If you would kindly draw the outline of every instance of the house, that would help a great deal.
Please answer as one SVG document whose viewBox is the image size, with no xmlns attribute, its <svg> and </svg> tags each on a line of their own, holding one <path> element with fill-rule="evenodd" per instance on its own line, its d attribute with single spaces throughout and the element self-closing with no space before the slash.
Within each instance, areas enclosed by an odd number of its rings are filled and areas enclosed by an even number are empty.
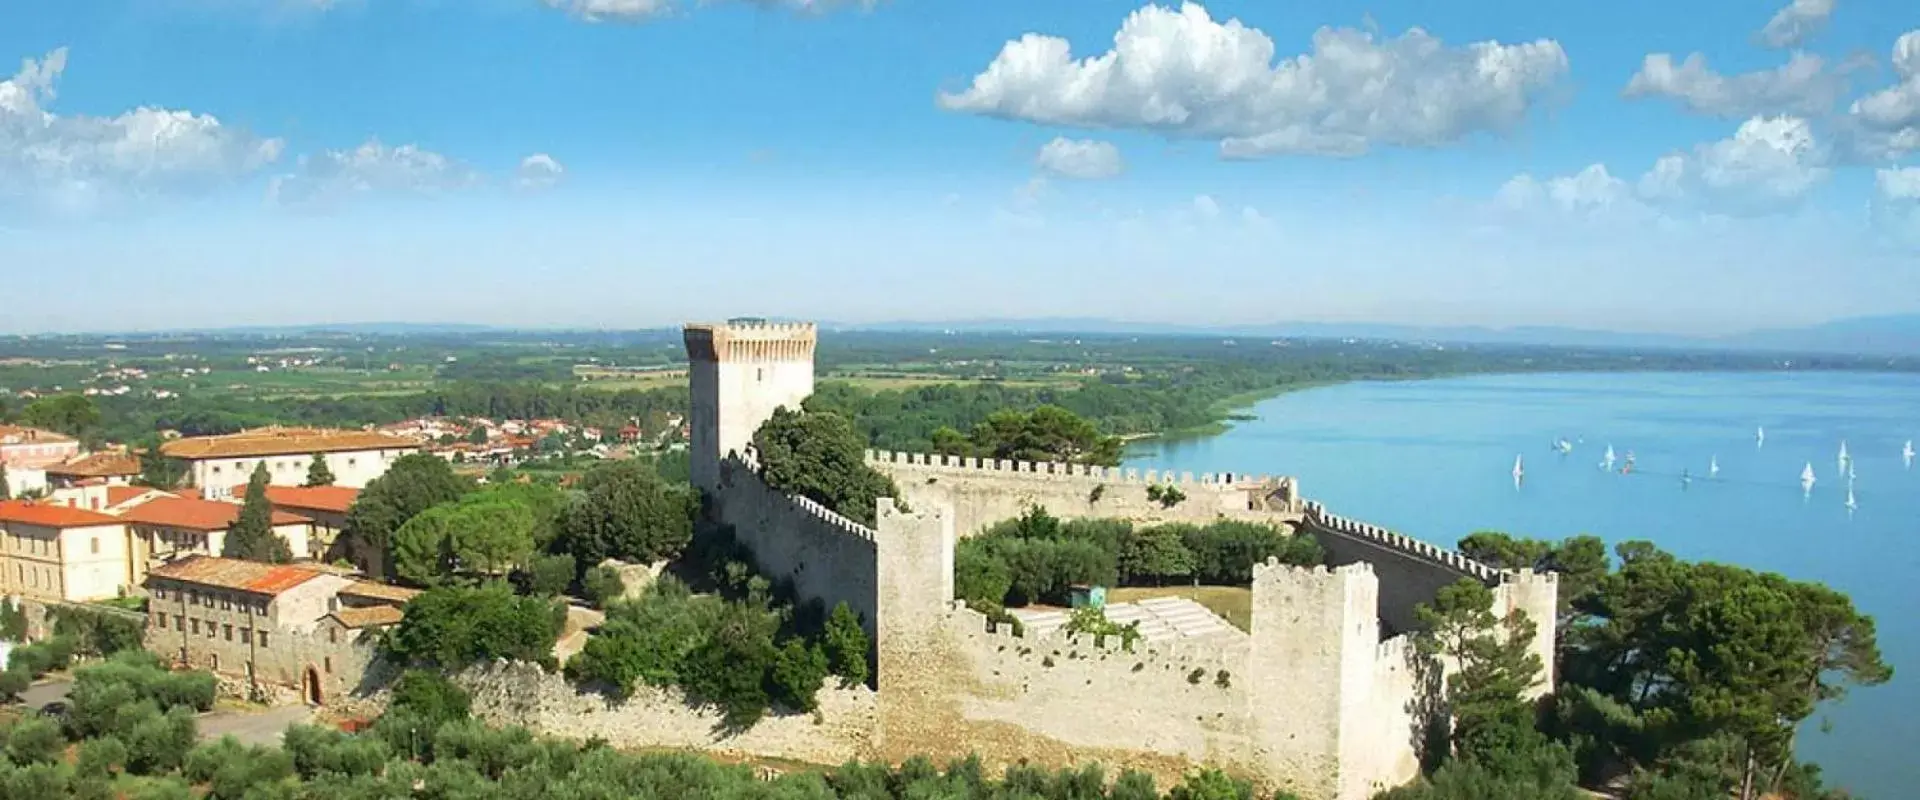
<svg viewBox="0 0 1920 800">
<path fill-rule="evenodd" d="M 136 583 L 143 579 L 150 565 L 196 556 L 210 556 L 222 553 L 227 533 L 237 522 L 243 507 L 240 503 L 167 495 L 133 505 L 118 516 L 127 525 L 133 545 L 133 576 Z M 310 541 L 313 521 L 306 517 L 275 509 L 271 516 L 272 530 L 286 542 L 294 558 L 311 558 Z"/>
<path fill-rule="evenodd" d="M 41 501 L 44 503 L 82 509 L 115 515 L 147 499 L 174 496 L 166 491 L 145 487 L 88 482 L 84 484 L 54 489 Z"/>
<path fill-rule="evenodd" d="M 420 439 L 377 432 L 273 427 L 220 436 L 185 438 L 163 444 L 160 451 L 168 457 L 187 462 L 190 479 L 194 486 L 216 488 L 245 484 L 257 466 L 265 465 L 273 486 L 299 486 L 305 482 L 314 456 L 324 457 L 337 485 L 360 489 L 386 472 L 392 462 L 407 454 L 419 452 L 424 444 Z"/>
<path fill-rule="evenodd" d="M 80 445 L 77 439 L 57 433 L 40 429 L 4 424 L 0 424 L 0 463 L 10 469 L 40 470 L 76 457 L 80 454 Z"/>
<path fill-rule="evenodd" d="M 129 534 L 123 520 L 95 511 L 33 501 L 0 501 L 0 594 L 54 602 L 86 602 L 124 596 L 136 586 L 131 571 Z"/>
<path fill-rule="evenodd" d="M 79 456 L 44 468 L 50 488 L 63 488 L 92 483 L 121 486 L 129 485 L 142 471 L 138 458 L 128 453 L 109 451 Z"/>
<path fill-rule="evenodd" d="M 316 559 L 336 557 L 334 546 L 345 526 L 346 517 L 359 494 L 359 489 L 341 486 L 303 487 L 270 486 L 266 488 L 267 498 L 274 510 L 300 516 L 310 521 L 309 546 L 310 557 Z M 240 490 L 233 495 L 243 495 Z M 235 496 L 236 503 L 242 498 Z"/>
<path fill-rule="evenodd" d="M 297 693 L 305 702 L 320 704 L 356 689 L 375 656 L 374 634 L 401 621 L 403 600 L 379 600 L 368 597 L 368 582 L 316 566 L 278 565 L 202 556 L 154 567 L 144 580 L 150 603 L 146 647 L 183 666 L 208 669 L 230 687 L 236 682 L 256 696 Z"/>
</svg>

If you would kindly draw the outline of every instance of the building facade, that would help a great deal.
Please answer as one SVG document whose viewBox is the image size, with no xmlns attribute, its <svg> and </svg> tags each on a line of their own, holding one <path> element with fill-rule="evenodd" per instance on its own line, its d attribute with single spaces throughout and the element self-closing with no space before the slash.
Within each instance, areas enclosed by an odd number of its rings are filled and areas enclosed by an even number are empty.
<svg viewBox="0 0 1920 800">
<path fill-rule="evenodd" d="M 49 487 L 56 489 L 92 485 L 126 486 L 141 473 L 139 459 L 129 453 L 108 451 L 92 453 L 67 460 L 44 468 Z"/>
<path fill-rule="evenodd" d="M 41 470 L 79 456 L 80 444 L 76 439 L 54 432 L 33 428 L 0 424 L 0 463 L 10 469 Z"/>
<path fill-rule="evenodd" d="M 690 438 L 691 480 L 694 487 L 710 492 L 718 485 L 720 461 L 730 454 L 746 455 L 757 426 L 781 407 L 798 410 L 802 401 L 814 392 L 813 360 L 818 334 L 814 323 L 770 323 L 755 319 L 736 319 L 724 324 L 688 324 L 683 331 L 690 362 L 689 379 L 692 408 Z"/>
<path fill-rule="evenodd" d="M 392 462 L 407 454 L 420 452 L 424 444 L 419 439 L 370 431 L 351 431 L 277 427 L 252 430 L 229 435 L 180 439 L 162 445 L 161 454 L 186 463 L 192 484 L 212 493 L 213 498 L 247 484 L 256 467 L 265 466 L 272 486 L 303 486 L 315 457 L 324 458 L 337 486 L 361 488 L 385 473 Z"/>
<path fill-rule="evenodd" d="M 365 581 L 317 567 L 269 564 L 202 556 L 158 566 L 146 575 L 145 585 L 149 598 L 147 648 L 179 665 L 210 670 L 226 684 L 269 699 L 297 697 L 315 705 L 358 689 L 375 656 L 373 633 L 399 622 L 405 600 L 369 598 Z M 388 598 L 411 598 L 406 589 L 394 589 Z"/>
<path fill-rule="evenodd" d="M 0 501 L 0 595 L 56 602 L 86 602 L 123 596 L 134 591 L 129 537 L 123 520 L 94 511 L 29 501 Z"/>
<path fill-rule="evenodd" d="M 133 583 L 143 582 L 148 567 L 153 565 L 198 556 L 217 556 L 223 552 L 227 533 L 237 522 L 243 508 L 241 504 L 168 495 L 163 495 L 132 506 L 118 515 L 131 534 L 133 563 Z M 287 543 L 292 556 L 297 559 L 311 558 L 310 537 L 313 524 L 308 518 L 275 509 L 271 517 L 272 531 Z"/>
</svg>

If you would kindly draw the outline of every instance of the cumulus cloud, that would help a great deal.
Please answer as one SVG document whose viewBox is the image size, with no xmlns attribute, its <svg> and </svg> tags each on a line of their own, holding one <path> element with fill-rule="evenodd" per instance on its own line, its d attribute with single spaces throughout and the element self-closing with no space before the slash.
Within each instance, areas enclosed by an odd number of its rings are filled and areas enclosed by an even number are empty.
<svg viewBox="0 0 1920 800">
<path fill-rule="evenodd" d="M 1711 214 L 1758 215 L 1792 209 L 1829 176 L 1828 153 L 1814 137 L 1809 123 L 1804 118 L 1782 116 L 1750 118 L 1729 138 L 1697 146 L 1690 152 L 1664 155 L 1633 183 L 1612 175 L 1604 165 L 1592 164 L 1574 175 L 1540 179 L 1523 174 L 1503 184 L 1496 197 L 1497 204 L 1508 211 L 1553 211 L 1576 216 L 1642 215 L 1688 208 Z"/>
<path fill-rule="evenodd" d="M 565 174 L 565 167 L 547 153 L 535 153 L 524 158 L 517 168 L 515 180 L 516 185 L 523 189 L 539 189 L 548 188 L 558 184 Z"/>
<path fill-rule="evenodd" d="M 1764 45 L 1775 48 L 1797 47 L 1825 27 L 1835 9 L 1836 0 L 1792 0 L 1790 4 L 1778 11 L 1761 30 L 1759 38 Z"/>
<path fill-rule="evenodd" d="M 242 177 L 278 160 L 285 146 L 281 139 L 261 138 L 226 125 L 213 115 L 144 106 L 112 116 L 60 115 L 48 108 L 56 96 L 56 85 L 67 64 L 68 51 L 61 47 L 40 60 L 26 59 L 12 77 L 0 83 L 0 200 L 81 208 L 123 194 L 202 188 Z"/>
<path fill-rule="evenodd" d="M 1100 179 L 1114 177 L 1123 170 L 1123 163 L 1119 149 L 1110 142 L 1086 139 L 1077 140 L 1057 137 L 1041 147 L 1035 163 L 1044 173 L 1062 177 L 1082 179 Z"/>
<path fill-rule="evenodd" d="M 680 14 L 686 0 L 541 0 L 544 4 L 587 22 L 644 22 Z M 879 0 L 731 0 L 737 2 L 772 10 L 787 10 L 802 14 L 822 13 L 842 7 L 873 8 Z M 723 0 L 695 0 L 694 5 L 702 5 Z"/>
<path fill-rule="evenodd" d="M 353 196 L 375 193 L 401 193 L 430 194 L 473 186 L 481 181 L 475 170 L 445 156 L 410 144 L 390 148 L 375 138 L 352 150 L 324 152 L 316 156 L 302 156 L 295 172 L 276 176 L 269 187 L 269 199 L 283 205 L 337 202 Z"/>
<path fill-rule="evenodd" d="M 1866 158 L 1886 158 L 1920 150 L 1920 29 L 1899 36 L 1892 50 L 1891 65 L 1896 81 L 1895 85 L 1869 94 L 1852 103 L 1848 115 L 1854 149 Z"/>
<path fill-rule="evenodd" d="M 1033 33 L 1008 43 L 964 91 L 939 94 L 938 105 L 951 111 L 1058 125 L 1149 130 L 1171 136 L 1218 140 L 1224 157 L 1250 158 L 1289 153 L 1354 156 L 1380 145 L 1429 146 L 1448 144 L 1480 131 L 1503 131 L 1516 127 L 1568 72 L 1568 58 L 1558 42 L 1544 39 L 1515 45 L 1489 41 L 1451 47 L 1417 27 L 1397 38 L 1378 39 L 1363 30 L 1323 28 L 1314 34 L 1312 52 L 1275 62 L 1276 45 L 1267 35 L 1236 20 L 1215 21 L 1201 5 L 1186 3 L 1176 10 L 1152 4 L 1131 13 L 1115 35 L 1111 51 L 1076 60 L 1066 39 Z"/>
<path fill-rule="evenodd" d="M 1669 53 L 1648 54 L 1640 70 L 1632 76 L 1623 93 L 1627 97 L 1669 98 L 1693 113 L 1732 119 L 1764 114 L 1820 115 L 1832 109 L 1849 88 L 1849 76 L 1859 65 L 1852 63 L 1830 66 L 1819 56 L 1796 51 L 1785 65 L 1772 69 L 1730 76 L 1715 73 L 1702 54 L 1694 53 L 1677 63 Z"/>
</svg>

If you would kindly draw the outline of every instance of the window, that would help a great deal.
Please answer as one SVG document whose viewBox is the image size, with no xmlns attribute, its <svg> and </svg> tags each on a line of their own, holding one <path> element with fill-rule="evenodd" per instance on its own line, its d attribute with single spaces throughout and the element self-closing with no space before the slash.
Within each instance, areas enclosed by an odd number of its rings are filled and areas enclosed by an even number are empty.
<svg viewBox="0 0 1920 800">
<path fill-rule="evenodd" d="M 242 644 L 252 644 L 252 630 L 248 628 L 242 628 L 240 631 L 240 639 Z"/>
<path fill-rule="evenodd" d="M 190 622 L 190 629 L 193 634 L 199 634 L 200 630 L 200 619 L 192 619 Z"/>
<path fill-rule="evenodd" d="M 182 615 L 174 615 L 174 619 L 175 629 L 181 631 L 185 631 L 186 629 L 184 618 Z"/>
<path fill-rule="evenodd" d="M 262 630 L 258 632 L 258 642 L 260 647 L 265 648 L 269 646 L 268 631 Z"/>
<path fill-rule="evenodd" d="M 231 610 L 231 602 L 229 597 L 225 595 L 221 595 L 220 606 L 222 610 Z"/>
<path fill-rule="evenodd" d="M 238 471 L 245 471 L 245 466 L 244 462 L 236 461 L 233 466 Z"/>
<path fill-rule="evenodd" d="M 97 555 L 100 551 L 100 542 L 99 537 L 95 536 L 91 538 L 91 553 Z"/>
<path fill-rule="evenodd" d="M 164 629 L 166 622 L 166 614 L 163 612 L 156 612 L 154 615 L 154 626 L 160 628 Z"/>
<path fill-rule="evenodd" d="M 225 640 L 229 642 L 233 640 L 233 626 L 230 624 L 223 624 L 223 633 Z"/>
<path fill-rule="evenodd" d="M 339 629 L 337 628 L 330 627 L 328 631 L 328 636 L 330 644 L 337 644 L 339 640 L 338 635 Z"/>
<path fill-rule="evenodd" d="M 217 626 L 213 621 L 209 620 L 206 626 L 206 632 L 209 639 L 214 639 L 217 632 Z"/>
<path fill-rule="evenodd" d="M 211 654 L 210 659 L 211 663 L 210 668 L 214 670 L 219 670 L 219 658 L 217 654 Z"/>
<path fill-rule="evenodd" d="M 166 594 L 164 589 L 156 587 L 152 591 L 152 597 L 155 599 L 165 599 Z"/>
<path fill-rule="evenodd" d="M 331 661 L 330 656 L 323 657 L 323 669 L 327 674 L 331 674 Z"/>
<path fill-rule="evenodd" d="M 349 458 L 346 465 L 350 468 L 356 466 L 356 462 L 357 460 L 353 458 Z"/>
<path fill-rule="evenodd" d="M 756 368 L 756 382 L 764 382 L 764 368 Z"/>
</svg>

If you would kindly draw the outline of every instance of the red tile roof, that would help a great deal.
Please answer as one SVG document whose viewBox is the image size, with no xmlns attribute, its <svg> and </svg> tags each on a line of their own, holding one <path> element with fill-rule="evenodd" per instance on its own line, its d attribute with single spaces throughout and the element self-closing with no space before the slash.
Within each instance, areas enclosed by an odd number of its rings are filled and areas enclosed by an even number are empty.
<svg viewBox="0 0 1920 800">
<path fill-rule="evenodd" d="M 13 425 L 0 424 L 0 444 L 8 445 L 21 444 L 42 444 L 75 442 L 73 438 L 53 431 Z"/>
<path fill-rule="evenodd" d="M 129 509 L 118 518 L 127 522 L 198 531 L 225 531 L 236 523 L 243 508 L 241 504 L 171 496 L 157 498 Z M 274 511 L 270 522 L 275 526 L 310 522 L 307 518 L 287 512 Z"/>
<path fill-rule="evenodd" d="M 404 616 L 400 608 L 392 606 L 372 606 L 363 608 L 343 608 L 330 614 L 337 619 L 346 627 L 355 629 L 391 625 L 399 623 Z"/>
<path fill-rule="evenodd" d="M 322 572 L 297 566 L 279 565 L 207 556 L 195 556 L 187 559 L 158 566 L 149 571 L 150 577 L 271 595 L 277 595 L 314 578 L 322 576 Z"/>
<path fill-rule="evenodd" d="M 130 486 L 107 486 L 106 491 L 107 506 L 118 506 L 155 490 L 148 487 Z"/>
<path fill-rule="evenodd" d="M 310 455 L 315 453 L 394 449 L 412 449 L 421 447 L 423 441 L 412 437 L 389 435 L 377 432 L 272 427 L 252 430 L 223 436 L 198 437 L 171 441 L 162 445 L 161 452 L 170 457 L 191 460 L 279 455 Z"/>
<path fill-rule="evenodd" d="M 349 510 L 359 493 L 358 489 L 337 486 L 301 487 L 270 486 L 266 488 L 267 497 L 275 506 L 306 510 L 331 512 L 344 514 Z M 235 496 L 244 495 L 243 490 Z"/>
<path fill-rule="evenodd" d="M 14 500 L 0 502 L 0 521 L 49 528 L 71 528 L 121 524 L 120 519 L 93 511 L 31 501 Z"/>
<path fill-rule="evenodd" d="M 79 457 L 60 464 L 47 466 L 44 472 L 54 475 L 83 478 L 94 477 L 116 477 L 137 475 L 142 471 L 138 459 L 129 454 L 114 452 L 100 452 Z"/>
</svg>

